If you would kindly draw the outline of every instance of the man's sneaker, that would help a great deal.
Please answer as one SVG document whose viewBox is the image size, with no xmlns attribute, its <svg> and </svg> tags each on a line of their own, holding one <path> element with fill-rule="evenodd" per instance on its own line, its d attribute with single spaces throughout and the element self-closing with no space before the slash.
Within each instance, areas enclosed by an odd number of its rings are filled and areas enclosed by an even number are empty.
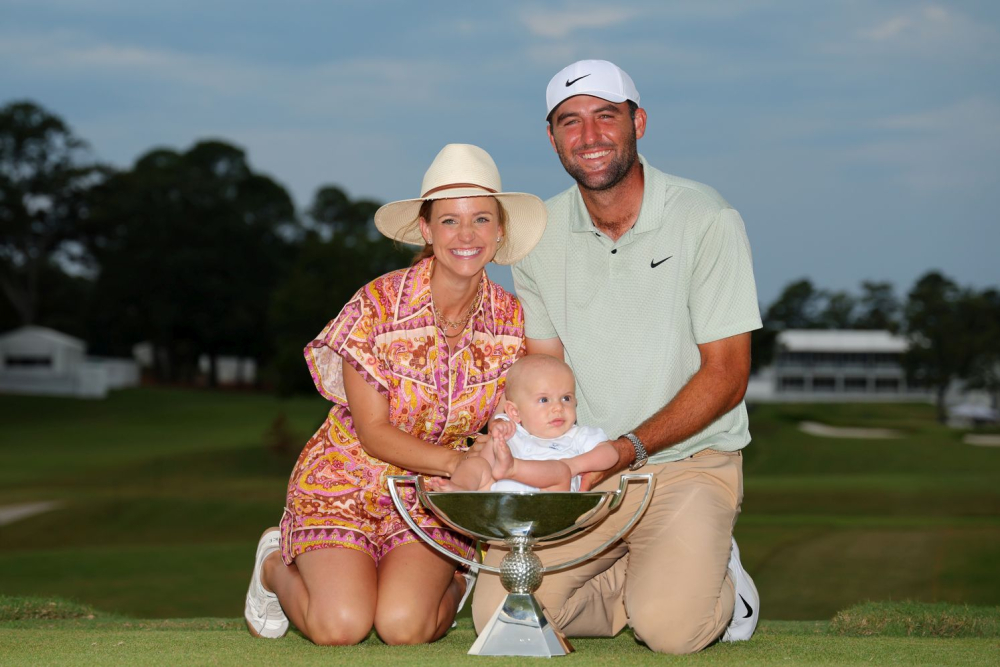
<svg viewBox="0 0 1000 667">
<path fill-rule="evenodd" d="M 754 633 L 759 620 L 759 595 L 752 579 L 742 566 L 738 546 L 733 538 L 730 561 L 728 567 L 733 579 L 735 587 L 735 601 L 733 617 L 728 627 L 719 640 L 725 642 L 745 641 L 750 639 Z"/>
<path fill-rule="evenodd" d="M 270 529 L 261 536 L 257 549 L 255 563 L 245 605 L 245 618 L 248 629 L 252 635 L 265 638 L 279 638 L 285 635 L 289 626 L 289 622 L 280 605 L 276 595 L 262 587 L 261 574 L 264 561 L 271 554 L 279 549 L 280 531 L 276 529 Z"/>
</svg>

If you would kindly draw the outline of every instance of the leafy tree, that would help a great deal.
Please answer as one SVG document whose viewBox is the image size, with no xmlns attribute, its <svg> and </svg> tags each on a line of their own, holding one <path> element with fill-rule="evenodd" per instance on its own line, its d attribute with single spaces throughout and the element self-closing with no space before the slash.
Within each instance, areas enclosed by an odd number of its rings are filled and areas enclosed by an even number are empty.
<svg viewBox="0 0 1000 667">
<path fill-rule="evenodd" d="M 106 170 L 93 163 L 89 158 L 85 142 L 76 136 L 63 120 L 30 101 L 18 101 L 0 108 L 0 286 L 21 324 L 37 323 L 45 315 L 42 285 L 44 275 L 59 270 L 60 263 L 82 262 L 80 239 L 87 214 L 86 198 L 88 190 L 106 174 Z"/>
<path fill-rule="evenodd" d="M 863 281 L 862 286 L 862 294 L 859 300 L 860 312 L 855 322 L 855 329 L 886 330 L 896 333 L 900 328 L 899 317 L 901 306 L 895 295 L 892 284 L 888 282 L 881 282 Z"/>
<path fill-rule="evenodd" d="M 762 320 L 763 328 L 751 333 L 751 370 L 755 371 L 770 364 L 773 360 L 775 343 L 778 333 L 786 329 L 798 329 L 817 328 L 822 294 L 816 290 L 807 278 L 789 284 L 774 303 L 765 311 Z"/>
<path fill-rule="evenodd" d="M 910 381 L 916 381 L 934 390 L 939 420 L 943 422 L 947 418 L 944 400 L 949 385 L 953 380 L 968 377 L 976 354 L 976 335 L 970 329 L 977 314 L 977 309 L 968 292 L 964 292 L 952 281 L 938 272 L 930 272 L 919 279 L 909 294 L 905 310 L 907 335 L 911 346 L 904 357 L 904 364 Z"/>
<path fill-rule="evenodd" d="M 273 346 L 267 317 L 271 295 L 292 254 L 286 241 L 297 224 L 293 205 L 287 191 L 268 177 L 253 172 L 242 149 L 220 141 L 202 141 L 184 153 L 163 149 L 154 150 L 141 157 L 131 170 L 119 174 L 95 191 L 92 202 L 98 224 L 90 244 L 101 265 L 97 288 L 99 301 L 93 324 L 95 331 L 111 331 L 116 338 L 106 343 L 119 349 L 144 339 L 154 344 L 157 376 L 162 379 L 188 381 L 194 378 L 198 356 L 206 353 L 211 361 L 210 382 L 216 382 L 216 359 L 221 355 L 238 355 L 265 361 Z"/>
<path fill-rule="evenodd" d="M 972 293 L 963 303 L 965 325 L 972 340 L 973 350 L 972 358 L 965 378 L 968 387 L 987 391 L 991 394 L 993 408 L 1000 408 L 1000 290 L 988 289 L 980 293 Z"/>
<path fill-rule="evenodd" d="M 332 319 L 361 286 L 383 273 L 406 266 L 413 256 L 412 250 L 398 247 L 374 230 L 373 217 L 379 204 L 368 200 L 352 200 L 339 188 L 327 185 L 318 191 L 309 210 L 309 224 L 292 267 L 276 293 L 272 304 L 271 315 L 278 347 L 274 368 L 276 385 L 281 393 L 311 390 L 312 384 L 304 365 L 302 349 Z"/>
<path fill-rule="evenodd" d="M 824 293 L 825 303 L 816 321 L 815 326 L 826 329 L 852 329 L 855 325 L 854 312 L 856 308 L 856 299 L 845 291 L 836 292 Z"/>
<path fill-rule="evenodd" d="M 766 311 L 764 319 L 770 327 L 776 330 L 818 328 L 822 293 L 816 290 L 809 279 L 803 279 L 789 284 L 774 303 Z"/>
</svg>

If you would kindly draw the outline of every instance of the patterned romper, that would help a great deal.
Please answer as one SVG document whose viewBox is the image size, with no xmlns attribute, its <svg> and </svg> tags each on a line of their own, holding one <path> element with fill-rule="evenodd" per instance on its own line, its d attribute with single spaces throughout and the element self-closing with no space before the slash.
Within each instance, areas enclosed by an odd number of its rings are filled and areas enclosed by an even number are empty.
<svg viewBox="0 0 1000 667">
<path fill-rule="evenodd" d="M 367 455 L 355 432 L 345 393 L 341 363 L 348 363 L 389 402 L 389 422 L 423 441 L 458 450 L 488 422 L 504 389 L 506 369 L 525 352 L 523 312 L 517 299 L 483 275 L 482 300 L 452 352 L 434 319 L 430 287 L 432 257 L 408 269 L 391 272 L 364 286 L 304 351 L 318 392 L 334 403 L 324 424 L 305 446 L 291 475 L 281 527 L 282 558 L 287 565 L 306 551 L 337 547 L 355 549 L 370 555 L 376 563 L 397 545 L 420 541 L 396 511 L 388 493 L 387 477 L 408 472 Z M 471 541 L 445 528 L 416 502 L 412 487 L 403 492 L 416 523 L 445 548 L 464 557 L 471 553 Z"/>
</svg>

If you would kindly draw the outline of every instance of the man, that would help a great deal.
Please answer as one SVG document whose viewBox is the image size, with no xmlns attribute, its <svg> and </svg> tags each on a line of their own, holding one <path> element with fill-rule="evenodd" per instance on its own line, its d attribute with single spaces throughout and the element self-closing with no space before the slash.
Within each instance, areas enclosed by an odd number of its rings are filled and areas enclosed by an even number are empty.
<svg viewBox="0 0 1000 667">
<path fill-rule="evenodd" d="M 739 214 L 711 187 L 659 172 L 637 153 L 637 141 L 645 134 L 647 117 L 632 79 L 611 62 L 590 60 L 570 64 L 552 79 L 546 91 L 549 141 L 576 185 L 548 201 L 549 221 L 541 242 L 514 269 L 515 287 L 525 309 L 529 353 L 545 353 L 565 359 L 577 376 L 579 423 L 622 436 L 610 442 L 620 454 L 616 468 L 584 478 L 583 488 L 617 489 L 619 473 L 628 469 L 654 473 L 656 492 L 647 511 L 626 538 L 586 564 L 546 576 L 536 595 L 568 636 L 613 636 L 629 623 L 640 640 L 659 653 L 691 653 L 717 641 L 749 640 L 759 619 L 759 598 L 753 583 L 741 565 L 732 530 L 742 502 L 742 449 L 750 440 L 744 397 L 750 369 L 750 331 L 761 327 L 748 240 Z M 586 536 L 536 551 L 544 563 L 563 562 L 588 551 L 621 528 L 641 499 L 643 489 L 633 486 L 621 508 Z M 484 627 L 504 595 L 497 576 L 481 575 L 472 608 L 477 629 Z M 498 564 L 504 550 L 491 548 L 486 562 Z"/>
</svg>

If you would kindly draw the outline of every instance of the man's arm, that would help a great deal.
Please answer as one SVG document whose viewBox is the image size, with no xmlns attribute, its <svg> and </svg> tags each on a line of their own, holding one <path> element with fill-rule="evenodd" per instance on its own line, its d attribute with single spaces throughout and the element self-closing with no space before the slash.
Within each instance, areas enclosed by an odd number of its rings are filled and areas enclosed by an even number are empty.
<svg viewBox="0 0 1000 667">
<path fill-rule="evenodd" d="M 529 338 L 526 339 L 526 348 L 528 354 L 545 354 L 564 361 L 564 348 L 560 338 L 557 337 L 544 339 Z"/>
<path fill-rule="evenodd" d="M 569 467 L 572 475 L 581 475 L 585 473 L 604 471 L 617 465 L 619 457 L 617 450 L 614 446 L 605 441 L 598 444 L 588 452 L 572 457 L 562 459 Z"/>
<path fill-rule="evenodd" d="M 650 454 L 665 449 L 689 438 L 738 405 L 745 395 L 750 371 L 750 332 L 699 345 L 701 367 L 669 403 L 633 430 Z M 627 468 L 635 459 L 635 449 L 625 437 L 609 442 L 618 452 L 618 465 L 604 471 L 589 473 L 583 476 L 581 490 L 588 490 L 613 475 Z"/>
</svg>

